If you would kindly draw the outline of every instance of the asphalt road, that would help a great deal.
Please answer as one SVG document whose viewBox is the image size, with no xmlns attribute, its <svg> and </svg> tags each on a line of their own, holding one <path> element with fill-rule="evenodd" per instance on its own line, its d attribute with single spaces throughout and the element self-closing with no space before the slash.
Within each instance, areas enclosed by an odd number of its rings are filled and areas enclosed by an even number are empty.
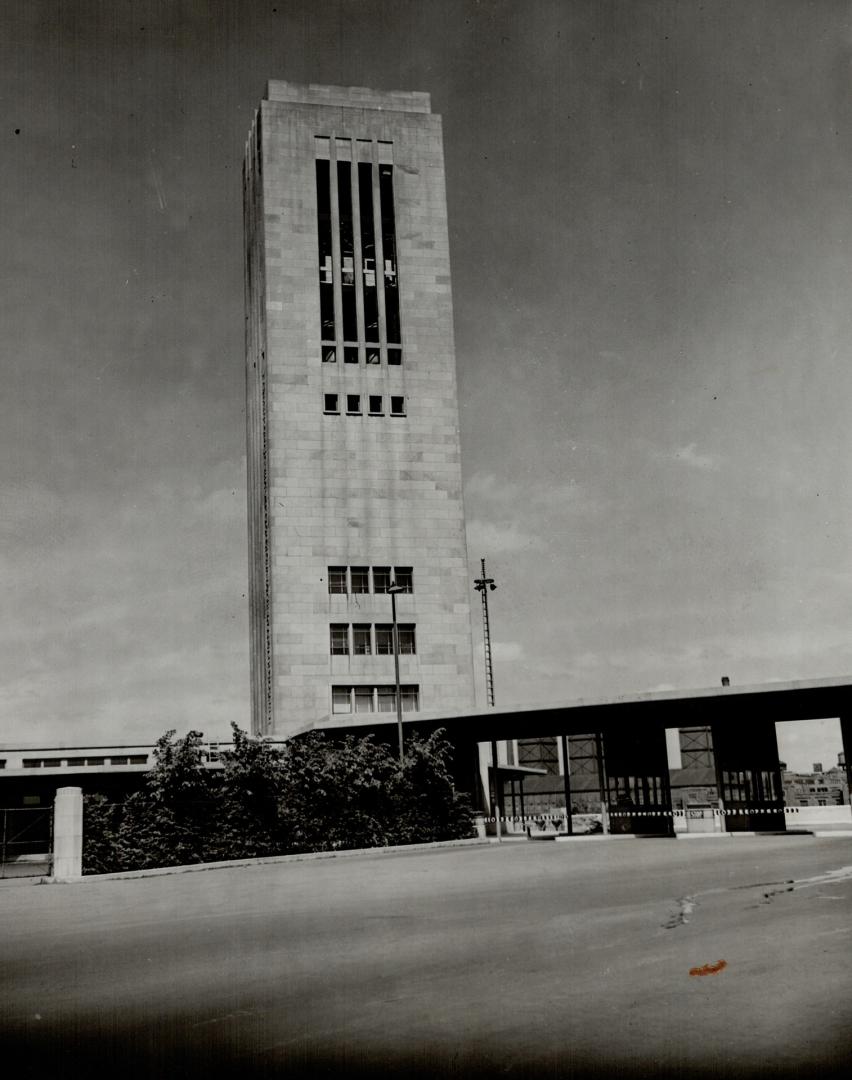
<svg viewBox="0 0 852 1080">
<path fill-rule="evenodd" d="M 262 866 L 120 881 L 8 887 L 0 891 L 2 966 L 0 973 L 0 1045 L 5 1061 L 17 1054 L 17 1077 L 114 1077 L 340 1075 L 561 1076 L 846 1076 L 852 1040 L 852 839 L 789 837 L 684 840 L 631 840 L 519 843 Z"/>
</svg>

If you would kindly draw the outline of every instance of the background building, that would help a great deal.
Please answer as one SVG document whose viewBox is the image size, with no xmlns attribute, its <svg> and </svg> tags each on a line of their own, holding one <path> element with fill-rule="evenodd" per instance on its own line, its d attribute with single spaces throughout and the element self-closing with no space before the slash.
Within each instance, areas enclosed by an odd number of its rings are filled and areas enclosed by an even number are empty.
<svg viewBox="0 0 852 1080">
<path fill-rule="evenodd" d="M 827 806 L 849 804 L 849 790 L 844 755 L 841 751 L 836 765 L 824 770 L 821 763 L 814 763 L 812 772 L 806 773 L 791 771 L 782 762 L 782 774 L 785 802 L 791 806 Z"/>
<path fill-rule="evenodd" d="M 249 137 L 244 172 L 246 257 L 248 470 L 252 715 L 255 732 L 285 735 L 332 714 L 394 712 L 396 707 L 389 585 L 394 578 L 406 591 L 397 597 L 403 710 L 451 713 L 474 702 L 468 571 L 463 510 L 441 120 L 430 112 L 429 94 L 294 84 L 271 81 Z"/>
</svg>

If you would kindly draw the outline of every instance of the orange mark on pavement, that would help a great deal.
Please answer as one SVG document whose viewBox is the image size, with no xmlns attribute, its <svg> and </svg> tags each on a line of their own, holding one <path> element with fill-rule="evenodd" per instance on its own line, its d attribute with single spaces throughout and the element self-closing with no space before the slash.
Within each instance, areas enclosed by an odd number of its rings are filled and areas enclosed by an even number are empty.
<svg viewBox="0 0 852 1080">
<path fill-rule="evenodd" d="M 707 964 L 689 969 L 689 976 L 699 976 L 714 975 L 724 970 L 727 966 L 726 960 L 719 960 L 714 963 Z"/>
</svg>

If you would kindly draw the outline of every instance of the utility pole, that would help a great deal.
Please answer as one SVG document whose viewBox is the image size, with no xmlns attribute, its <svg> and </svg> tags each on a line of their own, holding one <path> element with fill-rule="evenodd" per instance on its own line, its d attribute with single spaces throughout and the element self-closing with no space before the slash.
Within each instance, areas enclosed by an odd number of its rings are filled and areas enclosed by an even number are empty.
<svg viewBox="0 0 852 1080">
<path fill-rule="evenodd" d="M 495 707 L 489 616 L 487 595 L 489 591 L 494 591 L 497 587 L 493 579 L 487 577 L 484 557 L 481 561 L 481 577 L 474 582 L 475 588 L 481 594 L 483 618 L 483 633 L 487 698 L 488 706 Z M 491 744 L 495 802 L 494 811 L 497 840 L 501 840 L 501 821 L 502 803 L 498 770 L 497 740 L 492 740 Z"/>
</svg>

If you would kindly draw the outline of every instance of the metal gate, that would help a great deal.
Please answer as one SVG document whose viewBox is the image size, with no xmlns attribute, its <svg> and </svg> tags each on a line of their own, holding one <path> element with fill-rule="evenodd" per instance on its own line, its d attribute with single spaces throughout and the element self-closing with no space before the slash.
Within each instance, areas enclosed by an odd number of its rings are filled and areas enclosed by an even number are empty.
<svg viewBox="0 0 852 1080">
<path fill-rule="evenodd" d="M 43 876 L 50 873 L 52 862 L 52 838 L 53 816 L 52 808 L 36 807 L 0 808 L 0 878 L 36 876 Z"/>
</svg>

